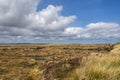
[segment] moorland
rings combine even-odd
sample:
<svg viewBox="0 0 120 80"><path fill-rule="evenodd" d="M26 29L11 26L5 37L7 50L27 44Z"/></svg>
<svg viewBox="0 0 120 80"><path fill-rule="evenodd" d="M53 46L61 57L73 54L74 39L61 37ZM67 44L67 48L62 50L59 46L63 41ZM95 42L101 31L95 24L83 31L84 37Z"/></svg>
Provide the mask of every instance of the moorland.
<svg viewBox="0 0 120 80"><path fill-rule="evenodd" d="M120 80L120 44L0 44L0 80Z"/></svg>

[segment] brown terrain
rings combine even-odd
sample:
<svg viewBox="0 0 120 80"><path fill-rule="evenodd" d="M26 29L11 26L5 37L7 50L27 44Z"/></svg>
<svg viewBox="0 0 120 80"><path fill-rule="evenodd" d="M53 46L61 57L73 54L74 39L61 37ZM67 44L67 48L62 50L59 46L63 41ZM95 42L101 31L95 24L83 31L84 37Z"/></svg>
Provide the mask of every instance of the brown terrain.
<svg viewBox="0 0 120 80"><path fill-rule="evenodd" d="M85 57L90 56L90 55L95 53L97 55L101 54L108 55L109 55L109 53L114 47L114 45L112 44L0 44L0 80L93 80L91 79L81 79L77 77L75 77L78 74L74 73L75 71L75 70L79 68L82 60L84 56ZM100 79L95 79L98 80ZM69 78L70 76L71 78ZM74 78L72 78L73 76ZM75 74L72 74L73 73Z"/></svg>

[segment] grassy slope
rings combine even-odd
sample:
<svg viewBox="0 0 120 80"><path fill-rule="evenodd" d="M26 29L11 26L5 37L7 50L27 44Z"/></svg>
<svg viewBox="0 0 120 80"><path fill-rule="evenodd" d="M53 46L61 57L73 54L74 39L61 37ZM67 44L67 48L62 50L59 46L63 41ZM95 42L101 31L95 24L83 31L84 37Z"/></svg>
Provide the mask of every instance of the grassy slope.
<svg viewBox="0 0 120 80"><path fill-rule="evenodd" d="M114 48L110 53L111 54L100 54L94 53L87 57L84 57L81 63L81 64L80 68L76 69L75 78L77 75L77 78L73 80L120 80L120 44L117 44Z"/></svg>

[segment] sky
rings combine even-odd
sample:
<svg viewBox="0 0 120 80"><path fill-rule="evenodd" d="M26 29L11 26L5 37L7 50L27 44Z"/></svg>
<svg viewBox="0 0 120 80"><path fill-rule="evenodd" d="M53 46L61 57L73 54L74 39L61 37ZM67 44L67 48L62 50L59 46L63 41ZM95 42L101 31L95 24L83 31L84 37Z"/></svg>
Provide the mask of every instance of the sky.
<svg viewBox="0 0 120 80"><path fill-rule="evenodd" d="M120 12L120 0L73 0L75 1L69 0L45 0L40 2L42 3L40 5L39 3L38 10L40 10L45 7L46 7L50 4L55 5L53 6L57 6L62 5L64 7L61 14L66 16L71 15L76 15L77 17L77 18L74 22L72 26L85 26L87 24L91 23L95 22L94 23L102 21L103 22L113 22L120 23L120 14L119 16Z"/></svg>
<svg viewBox="0 0 120 80"><path fill-rule="evenodd" d="M112 43L119 42L120 40L120 8L120 0L0 0L0 43L67 43L78 43L76 44L85 43L85 44L92 43Z"/></svg>

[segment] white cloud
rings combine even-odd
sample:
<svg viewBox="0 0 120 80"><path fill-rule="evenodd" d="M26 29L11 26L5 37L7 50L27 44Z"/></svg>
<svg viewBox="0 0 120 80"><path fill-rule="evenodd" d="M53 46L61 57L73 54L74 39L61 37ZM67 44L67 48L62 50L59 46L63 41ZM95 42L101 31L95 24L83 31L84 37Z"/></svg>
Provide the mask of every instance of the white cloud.
<svg viewBox="0 0 120 80"><path fill-rule="evenodd" d="M87 25L88 26L81 28L83 27L74 27L70 28L72 27L66 29L64 33L66 35L71 35L75 36L76 34L76 38L84 38L93 39L97 39L102 38L100 39L114 38L120 38L120 25L116 23L108 22L110 23L106 22L100 22L96 23L91 23Z"/></svg>
<svg viewBox="0 0 120 80"><path fill-rule="evenodd" d="M43 28L41 29L50 31L52 30L53 31L59 30L62 30L68 26L68 23L69 25L72 21L73 23L73 20L77 17L73 16L65 17L60 15L61 9L62 11L62 6L56 6L50 5L45 9L42 10L42 11L35 13L31 13L33 14L29 15L29 19L32 21L31 28L34 29L39 29Z"/></svg>
<svg viewBox="0 0 120 80"><path fill-rule="evenodd" d="M29 23L28 19L27 19L29 14L31 14L34 10L35 12L35 9L37 5L37 0L36 1L32 0L0 0L0 25L14 27L24 27L28 25Z"/></svg>
<svg viewBox="0 0 120 80"><path fill-rule="evenodd" d="M36 10L37 6L39 2L39 0L0 0L0 36L4 36L8 37L9 36L17 38L21 38L18 36L22 36L22 38L29 37L31 38L40 37L41 40L42 36L44 38L50 38L55 35L55 37L59 36L60 33L72 22L73 22L76 17L77 16L63 16L59 13L61 12L63 8L62 6L58 6L48 5L48 7L38 12Z"/></svg>
<svg viewBox="0 0 120 80"><path fill-rule="evenodd" d="M64 32L64 34L69 35L73 35L82 34L80 33L84 30L82 28L78 27L68 27L70 28L66 28Z"/></svg>
<svg viewBox="0 0 120 80"><path fill-rule="evenodd" d="M0 0L0 42L6 42L4 41L13 42L17 41L22 42L27 41L29 42L37 40L42 40L46 39L55 40L74 39L92 39L103 38L101 39L110 38L120 38L120 25L116 23L108 22L110 23L106 22L91 23L87 25L84 27L69 27L69 24L75 20L76 16L65 16L61 15L61 12L63 8L62 6L58 6L48 5L48 7L41 10L42 11L37 12L36 9L38 4L40 0Z"/></svg>

